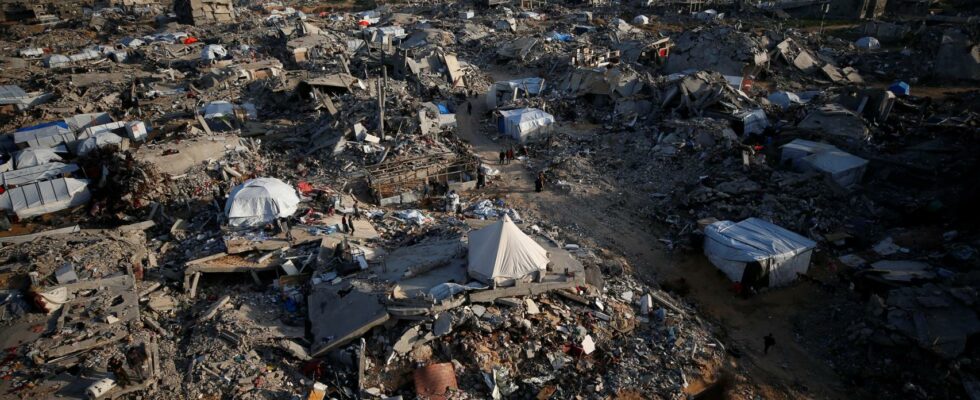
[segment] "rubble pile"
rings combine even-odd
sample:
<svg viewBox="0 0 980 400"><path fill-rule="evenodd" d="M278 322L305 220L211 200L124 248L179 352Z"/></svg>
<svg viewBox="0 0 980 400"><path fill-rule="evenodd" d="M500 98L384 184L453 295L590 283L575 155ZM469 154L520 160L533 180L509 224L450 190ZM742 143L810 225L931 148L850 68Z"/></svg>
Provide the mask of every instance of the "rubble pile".
<svg viewBox="0 0 980 400"><path fill-rule="evenodd" d="M980 61L974 10L940 1L932 11L898 0L859 6L790 2L706 4L502 1L399 4L127 0L105 4L7 1L0 10L0 322L2 397L211 399L501 398L975 398L979 392L976 306L978 125Z"/></svg>

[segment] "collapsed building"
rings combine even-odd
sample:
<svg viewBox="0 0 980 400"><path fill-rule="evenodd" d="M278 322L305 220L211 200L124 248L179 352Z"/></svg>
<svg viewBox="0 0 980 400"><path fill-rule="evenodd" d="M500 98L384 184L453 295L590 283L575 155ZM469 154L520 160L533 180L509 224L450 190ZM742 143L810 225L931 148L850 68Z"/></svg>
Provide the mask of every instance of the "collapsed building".
<svg viewBox="0 0 980 400"><path fill-rule="evenodd" d="M696 1L623 3L486 2L381 5L180 0L167 9L152 0L105 3L4 3L0 79L0 321L6 352L0 389L6 396L49 398L681 398L834 397L971 398L978 392L976 285L978 236L976 214L977 40L969 10L958 3L913 23L890 15L914 15L929 7L918 1L841 1L711 4ZM829 23L837 19L874 19L857 26Z"/></svg>

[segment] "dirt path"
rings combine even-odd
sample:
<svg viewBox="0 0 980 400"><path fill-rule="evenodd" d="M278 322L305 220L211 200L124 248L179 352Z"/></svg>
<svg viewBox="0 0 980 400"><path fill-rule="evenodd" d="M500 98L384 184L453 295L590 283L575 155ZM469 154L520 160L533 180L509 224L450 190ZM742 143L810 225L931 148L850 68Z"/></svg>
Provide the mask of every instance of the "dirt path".
<svg viewBox="0 0 980 400"><path fill-rule="evenodd" d="M838 377L828 365L810 355L795 339L792 317L811 305L812 300L821 296L811 285L801 284L763 294L749 300L735 299L728 290L731 283L699 254L686 256L670 253L658 241L660 228L631 213L646 199L627 190L622 193L568 193L550 188L541 193L534 193L532 171L519 161L499 166L499 151L512 144L507 141L496 141L484 132L490 129L490 122L481 118L488 111L481 98L473 98L473 115L457 113L458 135L473 145L475 152L485 162L501 170L501 179L485 190L487 195L503 197L511 206L526 210L583 237L595 240L598 245L624 255L643 279L662 283L683 278L690 290L688 297L695 302L702 312L721 325L729 343L741 356L730 360L732 365L747 370L756 393L768 398L813 398L830 399L847 397ZM774 335L778 343L767 355L763 354L762 337L770 333Z"/></svg>

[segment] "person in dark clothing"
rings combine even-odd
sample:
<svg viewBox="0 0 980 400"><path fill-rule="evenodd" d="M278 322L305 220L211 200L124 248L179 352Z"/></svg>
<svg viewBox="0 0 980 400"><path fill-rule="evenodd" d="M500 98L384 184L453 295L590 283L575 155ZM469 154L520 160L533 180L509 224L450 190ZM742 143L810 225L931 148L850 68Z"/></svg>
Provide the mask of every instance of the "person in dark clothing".
<svg viewBox="0 0 980 400"><path fill-rule="evenodd" d="M478 170L477 181L477 189L480 189L486 186L485 176L482 170Z"/></svg>
<svg viewBox="0 0 980 400"><path fill-rule="evenodd" d="M775 340L772 334L773 333L770 333L764 337L764 354L768 354L768 350L773 346L775 345Z"/></svg>
<svg viewBox="0 0 980 400"><path fill-rule="evenodd" d="M512 147L508 149L507 154L508 163L516 158L515 157L515 156L513 147Z"/></svg>
<svg viewBox="0 0 980 400"><path fill-rule="evenodd" d="M468 102L467 105L467 114L472 114L472 102Z"/></svg>
<svg viewBox="0 0 980 400"><path fill-rule="evenodd" d="M348 224L346 214L344 214L343 216L342 214L341 227L341 231L344 233L349 233L348 228Z"/></svg>
<svg viewBox="0 0 980 400"><path fill-rule="evenodd" d="M544 178L544 177L543 173L539 173L536 178L535 181L535 191L539 193L543 190Z"/></svg>
<svg viewBox="0 0 980 400"><path fill-rule="evenodd" d="M348 226L349 232L352 236L354 234L355 230L353 222L353 218L349 217L348 218Z"/></svg>
<svg viewBox="0 0 980 400"><path fill-rule="evenodd" d="M127 386L131 384L128 374L123 367L123 361L118 357L114 357L109 360L107 364L109 371L113 373L116 379L120 384L122 386Z"/></svg>
<svg viewBox="0 0 980 400"><path fill-rule="evenodd" d="M505 151L501 150L499 153L499 162L500 164L504 164L505 159L506 155Z"/></svg>
<svg viewBox="0 0 980 400"><path fill-rule="evenodd" d="M357 200L355 200L353 206L354 213L353 215L354 219L359 220L360 220L361 217L360 216L359 204Z"/></svg>
<svg viewBox="0 0 980 400"><path fill-rule="evenodd" d="M143 372L143 367L147 359L147 356L144 348L140 346L134 346L127 350L126 355L127 362L130 368L135 372L136 376L139 381L144 381L145 379Z"/></svg>

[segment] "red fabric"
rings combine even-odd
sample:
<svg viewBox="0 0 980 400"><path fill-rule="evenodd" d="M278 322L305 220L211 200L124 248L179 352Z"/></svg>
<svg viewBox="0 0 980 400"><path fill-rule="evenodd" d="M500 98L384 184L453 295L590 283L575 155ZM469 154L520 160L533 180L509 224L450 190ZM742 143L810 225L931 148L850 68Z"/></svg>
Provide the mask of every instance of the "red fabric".
<svg viewBox="0 0 980 400"><path fill-rule="evenodd" d="M362 20L358 22L358 25L364 27L370 26L370 22L366 20Z"/></svg>
<svg viewBox="0 0 980 400"><path fill-rule="evenodd" d="M199 41L196 37L188 37L183 40L183 44L188 45L195 43Z"/></svg>
<svg viewBox="0 0 980 400"><path fill-rule="evenodd" d="M305 195L313 191L314 189L310 183L304 181L300 181L297 186L298 186L298 190L303 194Z"/></svg>

